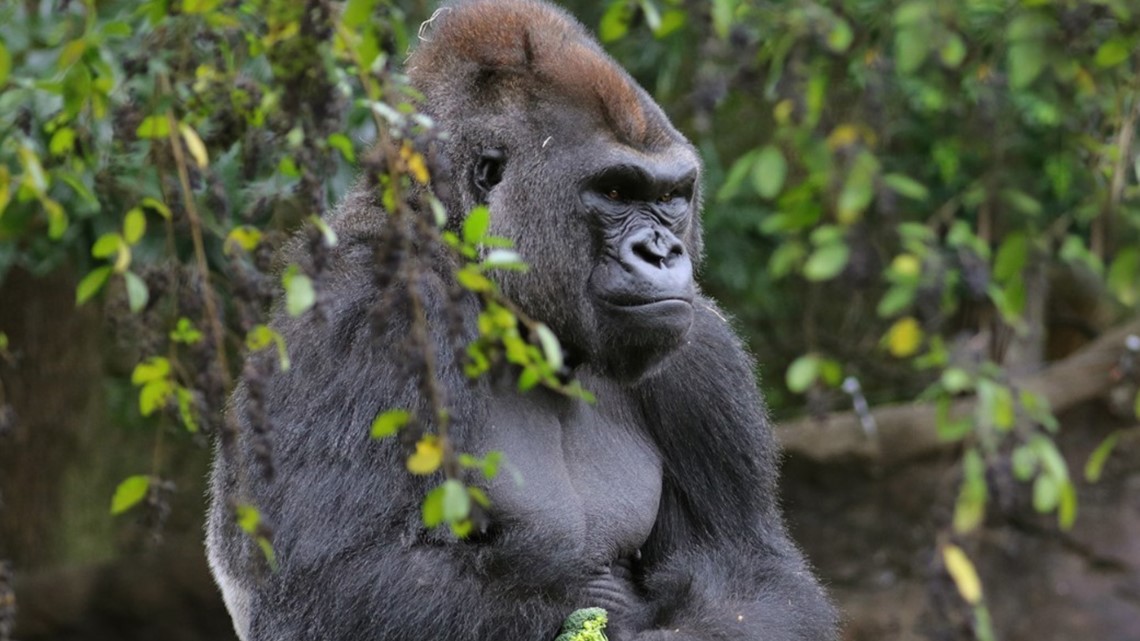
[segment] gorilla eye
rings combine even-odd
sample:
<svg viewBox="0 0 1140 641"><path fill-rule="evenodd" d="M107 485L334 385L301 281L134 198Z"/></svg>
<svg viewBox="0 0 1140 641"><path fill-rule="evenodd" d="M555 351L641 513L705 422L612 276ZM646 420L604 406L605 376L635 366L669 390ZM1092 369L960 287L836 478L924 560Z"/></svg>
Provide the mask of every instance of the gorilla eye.
<svg viewBox="0 0 1140 641"><path fill-rule="evenodd" d="M621 194L617 188L611 188L605 192L606 197L611 200L617 201L622 199Z"/></svg>
<svg viewBox="0 0 1140 641"><path fill-rule="evenodd" d="M658 198L658 202L663 203L667 203L674 199L676 196L675 192L669 191L662 195Z"/></svg>

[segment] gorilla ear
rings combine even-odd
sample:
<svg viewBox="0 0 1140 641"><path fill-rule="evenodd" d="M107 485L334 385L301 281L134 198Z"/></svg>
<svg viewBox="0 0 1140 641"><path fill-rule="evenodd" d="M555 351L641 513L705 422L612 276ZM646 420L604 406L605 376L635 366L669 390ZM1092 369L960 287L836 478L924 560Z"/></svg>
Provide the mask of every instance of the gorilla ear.
<svg viewBox="0 0 1140 641"><path fill-rule="evenodd" d="M482 151L473 169L472 184L476 200L480 204L487 204L490 191L501 181L506 158L503 149L491 148Z"/></svg>

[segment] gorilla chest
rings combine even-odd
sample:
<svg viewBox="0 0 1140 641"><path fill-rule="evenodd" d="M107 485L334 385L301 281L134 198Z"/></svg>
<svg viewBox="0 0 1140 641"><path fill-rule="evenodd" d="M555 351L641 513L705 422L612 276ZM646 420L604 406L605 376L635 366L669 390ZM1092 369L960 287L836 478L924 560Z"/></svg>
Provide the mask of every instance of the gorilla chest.
<svg viewBox="0 0 1140 641"><path fill-rule="evenodd" d="M662 470L660 456L644 431L640 414L619 389L612 392L591 388L599 398L597 405L536 394L504 393L491 408L486 449L503 451L506 465L489 487L493 518L501 530L505 553L519 559L533 559L544 564L565 564L592 573L607 570L616 559L633 556L648 536L656 518L661 489Z"/></svg>

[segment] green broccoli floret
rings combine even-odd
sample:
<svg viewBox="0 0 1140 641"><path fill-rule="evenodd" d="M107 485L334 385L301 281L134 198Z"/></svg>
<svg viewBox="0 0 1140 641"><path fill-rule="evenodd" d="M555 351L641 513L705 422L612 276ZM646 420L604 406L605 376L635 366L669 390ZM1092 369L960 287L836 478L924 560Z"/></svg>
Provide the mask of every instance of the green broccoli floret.
<svg viewBox="0 0 1140 641"><path fill-rule="evenodd" d="M584 608L575 611L568 616L563 625L561 633L554 641L608 641L603 631L608 621L607 611L601 608Z"/></svg>

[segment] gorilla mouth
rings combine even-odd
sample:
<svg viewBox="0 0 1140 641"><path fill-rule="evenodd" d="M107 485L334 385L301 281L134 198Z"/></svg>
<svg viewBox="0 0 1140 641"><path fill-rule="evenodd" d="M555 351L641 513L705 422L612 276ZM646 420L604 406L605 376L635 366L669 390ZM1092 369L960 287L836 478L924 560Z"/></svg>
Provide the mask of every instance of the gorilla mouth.
<svg viewBox="0 0 1140 641"><path fill-rule="evenodd" d="M636 296L610 296L608 297L599 297L600 302L609 307L632 311L646 312L658 310L665 311L674 310L679 311L683 308L692 306L692 298L676 296L657 298L647 298Z"/></svg>

